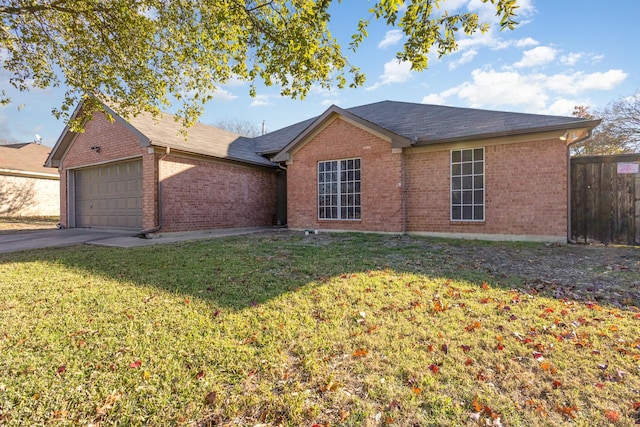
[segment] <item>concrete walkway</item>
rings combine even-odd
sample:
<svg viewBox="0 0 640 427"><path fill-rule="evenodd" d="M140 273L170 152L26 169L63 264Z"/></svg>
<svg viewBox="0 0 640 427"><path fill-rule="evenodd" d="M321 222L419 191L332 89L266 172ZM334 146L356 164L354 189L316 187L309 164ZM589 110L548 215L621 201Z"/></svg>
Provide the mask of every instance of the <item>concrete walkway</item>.
<svg viewBox="0 0 640 427"><path fill-rule="evenodd" d="M178 233L161 233L156 235L151 239L140 238L131 231L80 228L57 230L42 230L0 234L0 253L4 253L42 248L59 247L80 244L86 244L102 246L128 248L148 246L153 245L240 235L272 231L271 227L262 227L258 228L247 228L212 230Z"/></svg>

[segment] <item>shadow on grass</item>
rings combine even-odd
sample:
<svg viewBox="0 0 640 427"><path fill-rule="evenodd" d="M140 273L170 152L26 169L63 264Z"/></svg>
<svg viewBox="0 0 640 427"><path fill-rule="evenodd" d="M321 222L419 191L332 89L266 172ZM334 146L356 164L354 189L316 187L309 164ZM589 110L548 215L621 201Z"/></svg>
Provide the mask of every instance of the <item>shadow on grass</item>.
<svg viewBox="0 0 640 427"><path fill-rule="evenodd" d="M399 273L419 274L431 278L449 279L510 289L515 288L561 299L592 301L621 308L640 305L640 247L601 247L445 240L405 236L392 236L365 234L323 234L307 236L291 232L277 232L265 234L132 249L120 249L80 246L2 255L0 262L38 260L60 264L92 274L207 300L221 307L237 310L262 303L315 282L321 282L331 277L368 271L389 269Z"/></svg>

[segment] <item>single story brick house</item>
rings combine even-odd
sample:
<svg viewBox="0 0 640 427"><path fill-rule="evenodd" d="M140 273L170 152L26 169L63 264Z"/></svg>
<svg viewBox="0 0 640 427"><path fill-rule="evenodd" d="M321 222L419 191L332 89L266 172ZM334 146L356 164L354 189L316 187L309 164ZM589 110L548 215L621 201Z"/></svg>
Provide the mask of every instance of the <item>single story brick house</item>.
<svg viewBox="0 0 640 427"><path fill-rule="evenodd" d="M569 145L589 137L598 120L386 101L345 109L332 105L322 115L256 138L244 138L200 123L189 130L186 140L179 132L179 126L169 114L158 121L143 115L126 121L108 109L115 119L112 123L102 114L96 114L80 135L65 129L47 160L47 166L58 168L61 174L61 199L62 225L69 227L106 226L127 228L146 233L285 224L294 231L308 229L394 233L507 240L567 241L569 227Z"/></svg>
<svg viewBox="0 0 640 427"><path fill-rule="evenodd" d="M58 216L60 204L59 195L59 173L43 166L52 148L35 143L14 143L16 144L0 145L0 216Z"/></svg>

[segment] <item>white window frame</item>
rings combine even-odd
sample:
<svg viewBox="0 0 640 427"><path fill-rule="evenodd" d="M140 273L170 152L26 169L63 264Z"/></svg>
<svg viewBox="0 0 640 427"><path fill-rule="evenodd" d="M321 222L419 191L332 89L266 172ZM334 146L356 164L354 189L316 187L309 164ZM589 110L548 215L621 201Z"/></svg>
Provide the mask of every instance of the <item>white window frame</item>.
<svg viewBox="0 0 640 427"><path fill-rule="evenodd" d="M453 222L484 222L486 219L486 187L485 150L483 146L479 148L460 149L450 150L450 220ZM454 211L458 207L460 211L459 218L454 217ZM471 217L465 219L465 210L470 209ZM465 152L470 152L470 159L465 160ZM454 161L454 153L459 153L459 160ZM471 198L465 200L465 196ZM480 213L481 218L477 217Z"/></svg>
<svg viewBox="0 0 640 427"><path fill-rule="evenodd" d="M362 162L361 158L335 159L334 160L318 161L317 166L317 210L318 220L327 221L361 221L362 215L362 201L361 174ZM320 200L327 197L335 197L335 203L330 202L328 205ZM328 193L326 190L326 185L336 185ZM353 216L351 219L348 211L346 216L342 213L347 208ZM335 209L336 217L333 217L331 209ZM353 167L348 167L348 162L352 162ZM327 171L326 166L330 164L331 168ZM331 179L335 173L335 180Z"/></svg>

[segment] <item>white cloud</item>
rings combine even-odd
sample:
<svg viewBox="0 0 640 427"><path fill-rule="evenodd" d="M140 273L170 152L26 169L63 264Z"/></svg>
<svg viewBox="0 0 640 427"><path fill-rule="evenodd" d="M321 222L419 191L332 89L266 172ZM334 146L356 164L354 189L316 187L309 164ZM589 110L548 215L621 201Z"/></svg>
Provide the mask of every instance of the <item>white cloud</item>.
<svg viewBox="0 0 640 427"><path fill-rule="evenodd" d="M530 50L523 52L523 58L519 61L513 64L516 68L532 67L546 64L554 61L558 52L557 50L550 47L544 46L539 46Z"/></svg>
<svg viewBox="0 0 640 427"><path fill-rule="evenodd" d="M424 104L433 104L440 105L445 103L445 97L439 94L430 94L422 98L421 102Z"/></svg>
<svg viewBox="0 0 640 427"><path fill-rule="evenodd" d="M382 86L397 83L403 83L411 79L411 64L408 62L404 62L397 59L392 59L392 60L384 64L384 72L380 77L379 81L365 90L374 90Z"/></svg>
<svg viewBox="0 0 640 427"><path fill-rule="evenodd" d="M391 30L387 31L384 38L378 45L378 47L383 49L394 45L398 43L403 38L403 34L401 30Z"/></svg>
<svg viewBox="0 0 640 427"><path fill-rule="evenodd" d="M518 48L523 48L532 46L536 46L540 43L538 41L530 37L528 37L524 39L515 40L513 43L514 46Z"/></svg>
<svg viewBox="0 0 640 427"><path fill-rule="evenodd" d="M583 58L584 54L580 53L568 53L570 54L560 56L560 60L563 64L571 66L575 65L581 58Z"/></svg>
<svg viewBox="0 0 640 427"><path fill-rule="evenodd" d="M449 63L449 69L452 70L456 68L461 65L471 62L478 52L474 49L472 49L463 52L460 58L456 60Z"/></svg>
<svg viewBox="0 0 640 427"><path fill-rule="evenodd" d="M471 107L478 108L507 108L537 113L544 112L566 114L571 112L568 107L571 103L571 110L577 101L565 98L568 96L575 97L583 96L590 91L599 90L606 91L614 88L625 80L628 75L621 70L611 70L604 72L587 73L579 72L564 74L523 73L519 71L498 71L491 69L475 69L471 75L471 80L438 93L429 94L422 99L424 103L445 103L451 98L457 98ZM553 102L549 105L551 98Z"/></svg>
<svg viewBox="0 0 640 427"><path fill-rule="evenodd" d="M320 105L326 107L330 106L334 104L339 104L340 99L338 90L329 88L325 88L318 84L314 84L311 86L310 93L314 95L321 97Z"/></svg>
<svg viewBox="0 0 640 427"><path fill-rule="evenodd" d="M270 96L268 95L256 95L253 99L250 105L251 107L255 107L268 106L273 104L270 102Z"/></svg>
<svg viewBox="0 0 640 427"><path fill-rule="evenodd" d="M581 100L561 98L553 102L544 112L548 114L555 115L568 116L572 115L575 106L580 105L589 105L592 103L588 100Z"/></svg>
<svg viewBox="0 0 640 427"><path fill-rule="evenodd" d="M230 101L234 99L238 98L238 96L226 90L221 88L217 88L214 93L214 98L219 101Z"/></svg>

